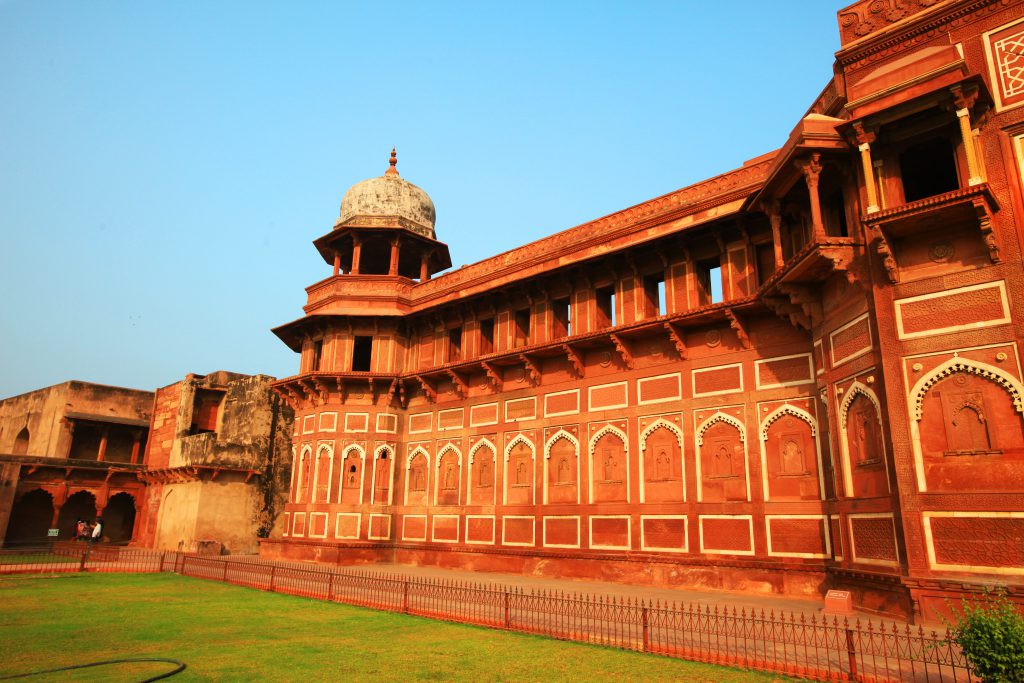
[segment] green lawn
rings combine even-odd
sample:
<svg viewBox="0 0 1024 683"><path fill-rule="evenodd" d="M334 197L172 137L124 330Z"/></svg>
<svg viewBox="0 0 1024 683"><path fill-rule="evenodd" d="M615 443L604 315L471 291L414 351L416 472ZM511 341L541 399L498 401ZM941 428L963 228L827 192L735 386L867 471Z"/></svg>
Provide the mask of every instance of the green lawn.
<svg viewBox="0 0 1024 683"><path fill-rule="evenodd" d="M189 669L169 680L410 681L533 681L643 680L648 681L776 681L789 679L665 658L442 622L264 592L169 574L75 574L69 575L0 577L0 675L107 659L129 657L165 657L186 661ZM72 672L71 680L137 680L167 669L169 665L135 664ZM34 681L69 680L66 674L27 679Z"/></svg>

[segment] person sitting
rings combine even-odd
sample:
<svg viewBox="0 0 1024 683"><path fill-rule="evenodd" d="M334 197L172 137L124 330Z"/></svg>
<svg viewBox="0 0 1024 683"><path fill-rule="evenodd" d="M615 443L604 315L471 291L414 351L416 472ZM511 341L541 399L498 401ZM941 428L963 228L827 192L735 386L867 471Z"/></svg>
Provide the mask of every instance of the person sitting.
<svg viewBox="0 0 1024 683"><path fill-rule="evenodd" d="M76 540L86 540L89 535L88 525L84 519L79 518L76 523L73 539Z"/></svg>

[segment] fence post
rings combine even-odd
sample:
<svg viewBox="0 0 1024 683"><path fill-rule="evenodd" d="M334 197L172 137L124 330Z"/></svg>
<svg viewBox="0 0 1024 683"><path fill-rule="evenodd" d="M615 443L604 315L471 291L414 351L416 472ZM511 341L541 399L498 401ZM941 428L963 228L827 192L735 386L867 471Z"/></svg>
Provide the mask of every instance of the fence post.
<svg viewBox="0 0 1024 683"><path fill-rule="evenodd" d="M223 561L224 568L223 569L222 582L227 582L228 561Z"/></svg>
<svg viewBox="0 0 1024 683"><path fill-rule="evenodd" d="M274 593L275 589L275 581L276 565L271 565L270 581L269 586L269 591Z"/></svg>
<svg viewBox="0 0 1024 683"><path fill-rule="evenodd" d="M85 566L86 562L87 562L91 546L91 541L86 541L85 548L80 558L79 567L78 572L86 572Z"/></svg>
<svg viewBox="0 0 1024 683"><path fill-rule="evenodd" d="M642 642L642 652L649 652L649 608L645 604L641 609Z"/></svg>
<svg viewBox="0 0 1024 683"><path fill-rule="evenodd" d="M335 574L333 572L329 574L328 590L327 597L327 601L333 601L333 588L334 578Z"/></svg>
<svg viewBox="0 0 1024 683"><path fill-rule="evenodd" d="M403 583L403 606L402 610L404 614L409 614L409 581L405 580Z"/></svg>
<svg viewBox="0 0 1024 683"><path fill-rule="evenodd" d="M504 629L511 629L510 597L509 591L506 589L503 594L504 608Z"/></svg>
<svg viewBox="0 0 1024 683"><path fill-rule="evenodd" d="M859 680L857 671L855 642L853 630L848 627L845 630L846 634L846 638L848 661L850 672L850 680Z"/></svg>

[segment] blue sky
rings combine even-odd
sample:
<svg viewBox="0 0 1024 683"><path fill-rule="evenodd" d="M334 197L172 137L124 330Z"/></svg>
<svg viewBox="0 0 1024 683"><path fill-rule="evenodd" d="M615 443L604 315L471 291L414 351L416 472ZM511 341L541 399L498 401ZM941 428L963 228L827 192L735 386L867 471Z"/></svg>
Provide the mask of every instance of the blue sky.
<svg viewBox="0 0 1024 683"><path fill-rule="evenodd" d="M383 173L391 147L397 145L402 176L426 189L437 205L437 232L458 267L725 171L778 146L827 81L838 39L835 11L845 3L683 2L573 3L61 2L0 0L0 292L0 398L70 379L150 389L215 369L286 376L295 373L299 360L268 330L300 316L306 286L330 274L310 242L332 228L344 190L357 181Z"/></svg>

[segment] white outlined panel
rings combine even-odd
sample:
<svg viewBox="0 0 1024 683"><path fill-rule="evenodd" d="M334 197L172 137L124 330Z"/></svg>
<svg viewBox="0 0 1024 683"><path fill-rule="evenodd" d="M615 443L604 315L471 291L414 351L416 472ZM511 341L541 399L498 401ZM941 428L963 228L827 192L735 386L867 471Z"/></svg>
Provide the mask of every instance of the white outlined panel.
<svg viewBox="0 0 1024 683"><path fill-rule="evenodd" d="M391 514L380 514L370 513L369 518L368 533L367 538L370 540L390 540L391 524ZM374 534L375 521L383 519L383 527L386 531L385 535Z"/></svg>
<svg viewBox="0 0 1024 683"><path fill-rule="evenodd" d="M398 432L398 415L391 413L380 413L376 415L376 431L379 433L389 433L393 434Z"/></svg>
<svg viewBox="0 0 1024 683"><path fill-rule="evenodd" d="M291 535L291 512L284 512L284 522L283 526L284 528L282 536L286 537Z"/></svg>
<svg viewBox="0 0 1024 683"><path fill-rule="evenodd" d="M632 527L630 515L593 515L589 517L589 533L590 543L589 547L593 549L614 550L630 550L632 547ZM603 519L616 520L624 520L626 523L626 545L617 545L599 544L594 542L594 521Z"/></svg>
<svg viewBox="0 0 1024 683"><path fill-rule="evenodd" d="M470 427L477 427L493 425L499 423L499 405L496 401L491 403L479 404L470 407Z"/></svg>
<svg viewBox="0 0 1024 683"><path fill-rule="evenodd" d="M345 413L345 432L367 432L369 429L369 413Z"/></svg>
<svg viewBox="0 0 1024 683"><path fill-rule="evenodd" d="M768 551L768 556L819 559L830 558L832 554L829 519L827 515L774 514L764 516L765 521ZM772 522L776 520L812 520L820 522L822 528L824 544L824 553L806 553L786 551L776 551L773 545Z"/></svg>
<svg viewBox="0 0 1024 683"><path fill-rule="evenodd" d="M1024 105L1024 75L1020 70L1021 66L1020 59L1021 51L1019 47L1024 39L1024 17L995 28L983 34L983 41L990 80L997 113Z"/></svg>
<svg viewBox="0 0 1024 683"><path fill-rule="evenodd" d="M1024 575L1024 566L1007 567L983 563L990 558L980 554L971 560L975 563L970 565L940 563L937 559L932 524L932 520L936 518L995 519L1017 519L1024 520L1024 511L1002 512L988 512L930 511L922 512L926 547L930 566L933 570L988 574L1011 575Z"/></svg>
<svg viewBox="0 0 1024 683"><path fill-rule="evenodd" d="M329 526L328 512L309 512L309 527L307 530L307 537L312 538L327 538ZM318 534L312 533L315 521L322 520L323 526L323 532Z"/></svg>
<svg viewBox="0 0 1024 683"><path fill-rule="evenodd" d="M592 411L618 409L628 407L628 382L622 381L588 387L588 409ZM618 387L622 387L622 392L623 400L618 402L602 403L595 403L594 396L595 392L611 390Z"/></svg>
<svg viewBox="0 0 1024 683"><path fill-rule="evenodd" d="M577 389L563 391L546 394L544 397L544 411L545 417L553 417L577 414L580 412L580 390ZM575 400L575 407L561 410L552 410L549 404L552 398L565 397L574 396Z"/></svg>
<svg viewBox="0 0 1024 683"><path fill-rule="evenodd" d="M638 405L646 405L671 401L682 399L681 388L681 372L665 374L637 379L637 387ZM667 393L663 397L644 399L644 388L654 384L661 384L670 386L672 390Z"/></svg>
<svg viewBox="0 0 1024 683"><path fill-rule="evenodd" d="M348 540L359 539L360 535L361 513L342 513L336 513L335 530L334 534L336 538ZM354 535L343 535L341 531L341 527L343 519L350 519L355 518L355 528L356 530Z"/></svg>
<svg viewBox="0 0 1024 683"><path fill-rule="evenodd" d="M428 524L427 515L404 515L402 518L402 530L401 539L404 541L427 541L427 536ZM422 536L410 536L406 528L409 520L422 520L423 528Z"/></svg>
<svg viewBox="0 0 1024 683"><path fill-rule="evenodd" d="M646 551L680 553L685 553L689 551L688 522L688 515L641 515L640 520L641 544L641 549ZM649 544L645 526L645 520L677 520L682 522L682 528L683 532L682 541L682 547L666 547Z"/></svg>
<svg viewBox="0 0 1024 683"><path fill-rule="evenodd" d="M698 521L700 541L700 552L706 554L738 555L751 556L755 554L753 523L753 515L698 515ZM705 537L704 524L706 520L742 520L747 522L749 535L749 550L709 549L705 547Z"/></svg>
<svg viewBox="0 0 1024 683"><path fill-rule="evenodd" d="M735 363L716 366L693 369L691 373L691 386L694 398L737 393L744 391L744 380L742 363ZM738 386L720 390L714 390L701 392L697 390L698 375L730 369L737 368Z"/></svg>
<svg viewBox="0 0 1024 683"><path fill-rule="evenodd" d="M529 546L531 547L536 545L535 532L535 516L525 516L507 515L502 518L502 544L509 546ZM511 542L507 540L507 522L510 520L530 520L530 542Z"/></svg>
<svg viewBox="0 0 1024 683"><path fill-rule="evenodd" d="M455 409L439 410L437 416L437 432L462 429L464 425L464 408L453 408Z"/></svg>
<svg viewBox="0 0 1024 683"><path fill-rule="evenodd" d="M530 397L509 400L505 402L505 422L518 422L536 419L537 413L536 397L532 396Z"/></svg>
<svg viewBox="0 0 1024 683"><path fill-rule="evenodd" d="M428 433L432 431L433 427L433 412L425 412L408 415L408 433L413 434Z"/></svg>
<svg viewBox="0 0 1024 683"><path fill-rule="evenodd" d="M562 515L546 516L542 517L542 546L548 548L569 548L576 549L580 548L581 542L581 531L580 516ZM548 523L552 521L560 521L563 520L575 520L576 544L557 544L548 542Z"/></svg>
<svg viewBox="0 0 1024 683"><path fill-rule="evenodd" d="M291 535L295 537L304 537L306 533L306 512L295 512L292 516L292 530Z"/></svg>
<svg viewBox="0 0 1024 683"><path fill-rule="evenodd" d="M323 412L319 414L318 421L319 419L318 431L323 432L335 432L337 427L337 421L338 413L332 411L330 412Z"/></svg>
<svg viewBox="0 0 1024 683"><path fill-rule="evenodd" d="M899 339L909 339L940 334L965 331L1009 323L1011 318L1004 280L999 280L900 299L894 300L897 334ZM1001 308L1000 315L994 318L956 325L924 329L912 332L905 332L904 309L908 306L925 301L932 301L945 298L949 298L981 291L995 288Z"/></svg>
<svg viewBox="0 0 1024 683"><path fill-rule="evenodd" d="M460 515L434 515L431 519L431 541L442 543L459 543ZM438 538L437 534L437 521L440 519L454 520L455 524L454 523L455 539Z"/></svg>
<svg viewBox="0 0 1024 683"><path fill-rule="evenodd" d="M763 359L754 361L755 388L759 390L781 388L803 385L814 382L815 373L813 365L813 359L811 354L797 354ZM795 361L799 359L804 359L807 367L807 376L800 379L786 381L762 383L761 378L761 373L762 367L768 364L786 361Z"/></svg>
<svg viewBox="0 0 1024 683"><path fill-rule="evenodd" d="M302 434L310 434L314 433L315 429L315 415L310 414L303 417Z"/></svg>
<svg viewBox="0 0 1024 683"><path fill-rule="evenodd" d="M899 546L896 534L895 521L893 513L852 513L847 515L848 529L848 537L850 548L851 563L863 564L893 567L899 567ZM856 548L856 538L853 529L853 522L857 519L888 519L890 522L891 530L893 537L893 547L895 550L897 558L895 561L873 558L863 558L858 556Z"/></svg>
<svg viewBox="0 0 1024 683"><path fill-rule="evenodd" d="M829 354L832 368L871 352L873 347L871 337L872 330L869 314L866 312L829 333ZM836 358L836 337L841 335L851 328L862 323L866 326L866 346L851 350L841 357Z"/></svg>
<svg viewBox="0 0 1024 683"><path fill-rule="evenodd" d="M495 543L497 519L494 515L466 515L466 524L464 537L466 544L481 545L492 545ZM470 527L470 519L489 519L491 522L491 534L489 540L471 540Z"/></svg>

